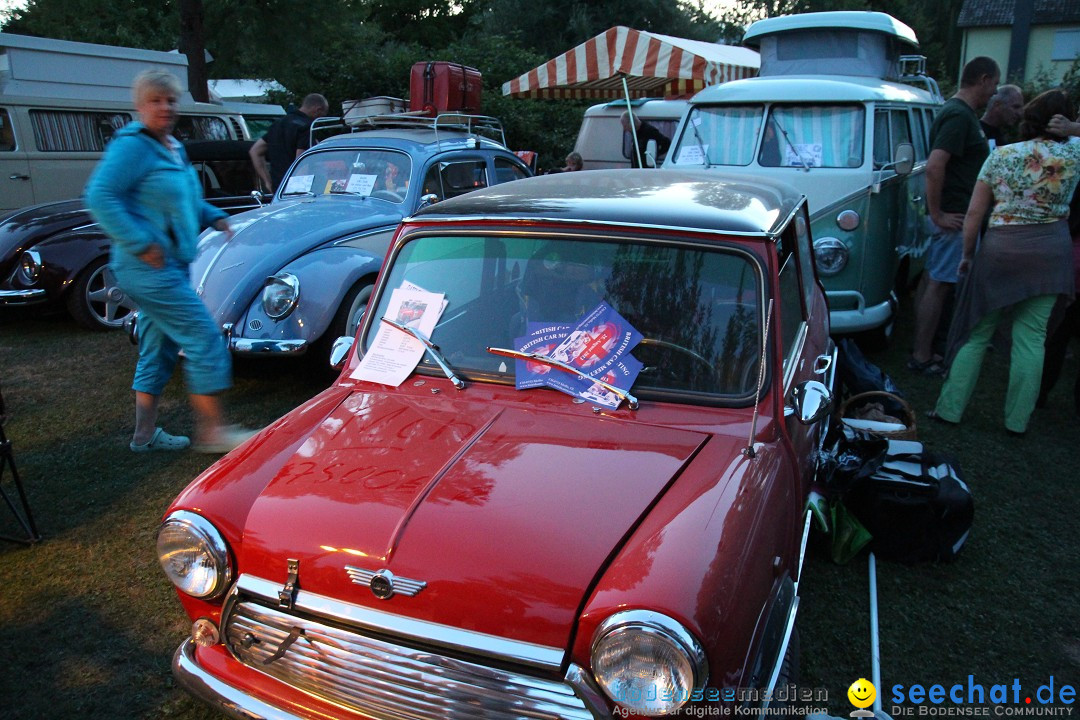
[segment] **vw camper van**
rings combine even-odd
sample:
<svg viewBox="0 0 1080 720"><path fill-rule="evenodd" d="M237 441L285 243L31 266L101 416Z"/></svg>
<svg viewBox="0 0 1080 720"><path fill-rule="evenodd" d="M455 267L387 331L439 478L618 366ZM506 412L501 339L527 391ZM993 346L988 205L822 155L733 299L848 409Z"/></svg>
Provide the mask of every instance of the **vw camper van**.
<svg viewBox="0 0 1080 720"><path fill-rule="evenodd" d="M583 158L583 168L588 169L630 168L633 149L633 140L629 132L622 127L621 115L628 110L626 100L617 100L592 106L586 110L574 148ZM684 100L647 99L630 101L634 115L655 127L667 137L672 138L680 120L688 108L688 102Z"/></svg>
<svg viewBox="0 0 1080 720"><path fill-rule="evenodd" d="M26 206L78 197L113 133L136 117L130 88L136 75L146 69L163 69L177 76L183 89L176 133L181 140L249 140L242 116L219 105L195 102L187 89L187 58L181 54L126 48L0 33L0 212Z"/></svg>
<svg viewBox="0 0 1080 720"><path fill-rule="evenodd" d="M699 167L742 172L786 181L808 196L817 269L829 301L832 331L838 334L866 332L887 337L897 306L895 288L910 272L920 268L931 230L924 200L929 125L943 100L934 80L926 75L913 30L884 12L841 11L769 18L750 25L743 42L761 52L761 75L708 88L693 96L663 167L683 169Z"/></svg>

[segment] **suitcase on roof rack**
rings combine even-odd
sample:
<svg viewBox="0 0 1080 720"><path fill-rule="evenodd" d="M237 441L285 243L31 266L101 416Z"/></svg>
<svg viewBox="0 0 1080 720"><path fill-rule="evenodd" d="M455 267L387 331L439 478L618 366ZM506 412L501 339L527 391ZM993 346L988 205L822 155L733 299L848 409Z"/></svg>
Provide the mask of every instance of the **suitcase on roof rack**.
<svg viewBox="0 0 1080 720"><path fill-rule="evenodd" d="M444 62L418 62L412 66L410 81L410 111L421 111L434 115L443 112L459 112L474 113L480 111L481 103L482 77L477 69L454 63Z"/></svg>

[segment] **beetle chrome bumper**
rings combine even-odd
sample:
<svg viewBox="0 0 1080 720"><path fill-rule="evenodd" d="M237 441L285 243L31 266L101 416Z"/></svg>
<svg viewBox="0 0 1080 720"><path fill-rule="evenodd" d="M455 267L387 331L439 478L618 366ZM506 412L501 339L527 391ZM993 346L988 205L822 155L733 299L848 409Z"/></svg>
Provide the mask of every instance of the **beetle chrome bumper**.
<svg viewBox="0 0 1080 720"><path fill-rule="evenodd" d="M46 290L39 288L33 289L11 290L0 290L0 305L11 305L13 306L35 304L46 300Z"/></svg>
<svg viewBox="0 0 1080 720"><path fill-rule="evenodd" d="M241 690L207 673L199 664L195 656L195 645L188 637L175 652L172 664L173 675L179 686L197 698L220 712L240 720L304 720L300 717L252 697Z"/></svg>
<svg viewBox="0 0 1080 720"><path fill-rule="evenodd" d="M230 338L229 343L230 350L237 354L266 354L297 355L306 352L308 345L307 340L268 340L262 339L258 340L241 338Z"/></svg>

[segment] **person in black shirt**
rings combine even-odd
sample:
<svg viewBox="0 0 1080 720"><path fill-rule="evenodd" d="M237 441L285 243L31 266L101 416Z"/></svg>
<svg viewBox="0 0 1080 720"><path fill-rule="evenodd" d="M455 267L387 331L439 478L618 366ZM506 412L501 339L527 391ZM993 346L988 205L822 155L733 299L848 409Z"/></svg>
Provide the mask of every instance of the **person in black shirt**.
<svg viewBox="0 0 1080 720"><path fill-rule="evenodd" d="M652 125L644 121L638 115L632 115L633 120L636 131L637 139L636 149L631 140L630 151L631 167L637 168L646 167L643 159L648 141L655 140L657 145L657 160L666 153L670 145L670 139ZM630 131L631 112L627 111L621 115L621 122L625 133Z"/></svg>
<svg viewBox="0 0 1080 720"><path fill-rule="evenodd" d="M326 115L329 107L326 98L320 94L313 93L306 96L298 110L294 109L271 125L264 137L255 142L249 151L251 159L257 174L264 185L271 192L275 192L291 164L310 146L310 126L315 119ZM266 169L269 162L269 173Z"/></svg>
<svg viewBox="0 0 1080 720"><path fill-rule="evenodd" d="M988 102L985 110L980 119L980 124L989 144L990 150L1013 141L1016 128L1022 116L1024 102L1021 89L1015 85L1008 84L999 86L997 91Z"/></svg>

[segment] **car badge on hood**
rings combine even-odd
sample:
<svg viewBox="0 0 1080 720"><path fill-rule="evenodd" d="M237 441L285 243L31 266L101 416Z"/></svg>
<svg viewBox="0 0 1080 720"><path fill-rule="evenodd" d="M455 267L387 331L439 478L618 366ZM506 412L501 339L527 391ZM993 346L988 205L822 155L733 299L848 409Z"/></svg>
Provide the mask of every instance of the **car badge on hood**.
<svg viewBox="0 0 1080 720"><path fill-rule="evenodd" d="M372 571L350 566L345 566L345 570L353 583L369 587L376 598L383 600L388 599L396 594L413 597L426 587L426 582L395 576L387 569Z"/></svg>

